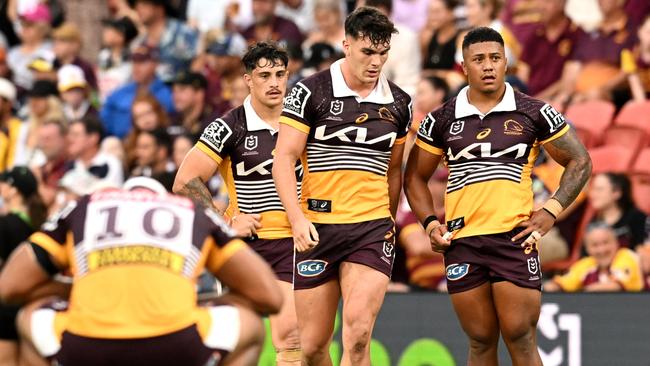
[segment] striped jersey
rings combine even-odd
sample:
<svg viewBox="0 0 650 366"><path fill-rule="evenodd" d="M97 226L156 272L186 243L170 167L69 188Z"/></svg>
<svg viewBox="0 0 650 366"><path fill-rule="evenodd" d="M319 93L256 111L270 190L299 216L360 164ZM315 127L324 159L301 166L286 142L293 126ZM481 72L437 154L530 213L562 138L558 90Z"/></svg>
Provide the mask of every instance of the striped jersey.
<svg viewBox="0 0 650 366"><path fill-rule="evenodd" d="M155 337L177 331L205 319L208 314L197 306L196 285L198 276L206 269L215 274L226 261L246 245L240 240L233 238L234 232L213 212L196 206L190 199L170 194L158 195L143 189L124 191L115 189L97 192L69 205L43 225L41 231L32 235L29 241L47 252L59 269L73 273L73 284L65 324L55 323L59 335L63 327L74 335L104 339L129 339Z"/></svg>
<svg viewBox="0 0 650 366"><path fill-rule="evenodd" d="M485 115L468 102L468 86L461 90L457 97L450 100L437 110L430 113L421 122L415 143L421 148L433 154L442 155L450 170L445 199L446 218L449 229L455 231L454 238L508 232L521 222L529 218L533 207L533 198L531 172L541 145L564 135L570 129L564 117L550 105L516 91L508 83L502 101Z"/></svg>
<svg viewBox="0 0 650 366"><path fill-rule="evenodd" d="M273 164L273 153L278 134L272 127L261 119L252 107L249 96L241 106L232 110L206 127L196 145L197 148L205 153L217 163L228 190L229 200L226 216L231 217L240 213L261 215L262 228L257 230L258 237L262 239L274 239L291 237L291 228L283 206L277 193L271 173ZM296 180L298 184L298 194L300 195L302 176L302 167L298 161L296 167Z"/></svg>
<svg viewBox="0 0 650 366"><path fill-rule="evenodd" d="M285 100L284 108L280 122L308 134L306 148L301 159L304 169L301 203L304 212L310 221L318 223L354 223L390 217L387 175L393 145L404 143L411 118L411 99L405 92L381 75L376 87L366 98L362 98L348 87L343 77L341 66L343 60L339 60L326 70L317 73L297 83Z"/></svg>

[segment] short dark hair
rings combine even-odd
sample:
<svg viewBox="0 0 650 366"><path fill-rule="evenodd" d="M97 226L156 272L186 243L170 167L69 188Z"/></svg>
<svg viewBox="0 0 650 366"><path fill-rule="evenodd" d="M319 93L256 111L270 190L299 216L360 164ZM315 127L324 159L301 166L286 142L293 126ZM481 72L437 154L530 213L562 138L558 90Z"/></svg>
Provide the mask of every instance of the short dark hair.
<svg viewBox="0 0 650 366"><path fill-rule="evenodd" d="M382 8L386 9L387 13L390 14L392 13L393 4L393 0L366 0L365 3L366 6L378 8Z"/></svg>
<svg viewBox="0 0 650 366"><path fill-rule="evenodd" d="M450 88L448 83L443 78L436 76L429 76L431 77L426 77L422 79L424 80L430 84L434 89L443 91L444 95L444 100L447 100L450 92Z"/></svg>
<svg viewBox="0 0 650 366"><path fill-rule="evenodd" d="M256 67L260 66L258 62L262 59L265 59L271 62L273 66L282 65L286 67L288 64L288 55L287 51L279 47L277 43L270 41L261 41L263 42L258 42L250 46L248 50L242 59L243 64L247 73L251 73Z"/></svg>
<svg viewBox="0 0 650 366"><path fill-rule="evenodd" d="M72 121L71 125L75 123L81 123L84 127L86 135L97 134L99 138L97 142L101 142L105 136L105 130L103 125L100 120L96 116L89 115L78 120Z"/></svg>
<svg viewBox="0 0 650 366"><path fill-rule="evenodd" d="M345 21L345 34L357 39L362 38L368 38L373 46L381 45L389 43L393 34L398 31L388 17L375 8L371 7L363 6L356 9L348 15Z"/></svg>
<svg viewBox="0 0 650 366"><path fill-rule="evenodd" d="M159 147L164 147L167 151L168 155L171 155L173 142L171 137L167 131L165 127L158 127L151 130L144 130L139 133L142 134L147 134L152 136Z"/></svg>
<svg viewBox="0 0 650 366"><path fill-rule="evenodd" d="M462 46L462 50L466 50L471 45L476 43L489 42L496 42L503 46L504 46L504 42L503 38L500 33L493 29L488 27L479 27L473 29L466 34L463 40Z"/></svg>

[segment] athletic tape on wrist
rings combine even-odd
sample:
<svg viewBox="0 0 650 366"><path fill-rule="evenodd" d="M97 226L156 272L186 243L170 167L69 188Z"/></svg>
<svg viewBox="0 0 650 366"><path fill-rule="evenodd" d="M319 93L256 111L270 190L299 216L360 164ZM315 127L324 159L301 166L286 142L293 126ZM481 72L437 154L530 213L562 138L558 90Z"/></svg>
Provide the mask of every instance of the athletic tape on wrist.
<svg viewBox="0 0 650 366"><path fill-rule="evenodd" d="M553 198L552 198L545 202L545 203L542 208L548 212L555 218L556 218L561 214L564 209L557 199Z"/></svg>

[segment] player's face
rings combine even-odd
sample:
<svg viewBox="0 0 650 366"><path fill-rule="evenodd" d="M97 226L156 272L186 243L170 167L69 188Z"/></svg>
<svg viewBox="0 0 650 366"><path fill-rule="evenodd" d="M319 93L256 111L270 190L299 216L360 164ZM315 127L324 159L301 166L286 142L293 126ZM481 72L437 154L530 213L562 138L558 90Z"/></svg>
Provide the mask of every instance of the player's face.
<svg viewBox="0 0 650 366"><path fill-rule="evenodd" d="M245 74L244 78L250 90L251 98L254 98L266 106L272 108L276 107L282 104L286 89L288 74L286 67L282 62L278 60L274 63L262 57L258 62L257 67L249 74Z"/></svg>
<svg viewBox="0 0 650 366"><path fill-rule="evenodd" d="M490 94L499 90L504 84L507 62L505 55L504 47L497 42L481 42L472 44L463 52L463 60L462 65L464 74L468 77L468 82L471 88L473 88L484 94Z"/></svg>
<svg viewBox="0 0 650 366"><path fill-rule="evenodd" d="M600 268L607 268L611 263L615 255L618 248L618 242L612 230L604 228L599 228L595 229L592 229L588 234L585 240L587 253L595 259Z"/></svg>
<svg viewBox="0 0 650 366"><path fill-rule="evenodd" d="M368 37L360 37L356 39L350 36L346 36L343 45L345 56L354 77L364 84L375 84L380 76L381 69L387 60L390 47L390 42L374 46Z"/></svg>

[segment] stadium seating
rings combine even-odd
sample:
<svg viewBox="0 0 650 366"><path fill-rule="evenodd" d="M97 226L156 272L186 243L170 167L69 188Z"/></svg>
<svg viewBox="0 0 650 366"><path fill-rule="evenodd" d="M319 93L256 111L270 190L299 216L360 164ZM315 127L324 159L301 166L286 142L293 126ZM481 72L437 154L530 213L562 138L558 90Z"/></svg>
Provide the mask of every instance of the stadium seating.
<svg viewBox="0 0 650 366"><path fill-rule="evenodd" d="M593 174L596 174L606 172L614 172L627 173L631 167L633 163L635 151L631 148L621 145L605 145L588 150L593 164Z"/></svg>
<svg viewBox="0 0 650 366"><path fill-rule="evenodd" d="M601 142L603 135L612 122L615 111L615 107L611 102L594 100L572 105L568 107L565 115L575 128L583 143L589 148L597 145Z"/></svg>
<svg viewBox="0 0 650 366"><path fill-rule="evenodd" d="M614 125L609 128L604 135L604 143L607 145L622 145L632 149L635 153L648 143L648 136L650 136L650 102L637 102L631 101L625 105L615 118Z"/></svg>
<svg viewBox="0 0 650 366"><path fill-rule="evenodd" d="M576 232L574 240L569 249L569 256L565 259L545 263L542 267L543 272L562 272L566 270L581 257L583 239L587 226L591 221L595 214L595 210L589 205L587 205Z"/></svg>

